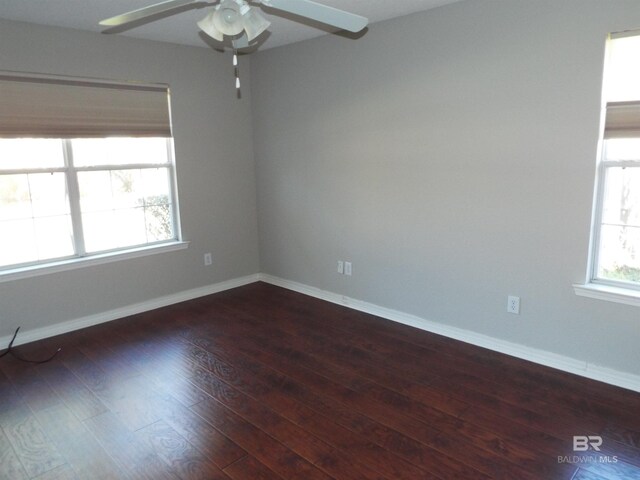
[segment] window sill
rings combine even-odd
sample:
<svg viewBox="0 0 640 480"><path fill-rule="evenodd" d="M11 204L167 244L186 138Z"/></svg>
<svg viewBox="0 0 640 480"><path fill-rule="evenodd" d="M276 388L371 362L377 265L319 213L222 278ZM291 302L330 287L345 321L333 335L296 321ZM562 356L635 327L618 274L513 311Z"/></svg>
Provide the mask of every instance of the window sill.
<svg viewBox="0 0 640 480"><path fill-rule="evenodd" d="M28 278L86 267L109 263L157 254L181 250L188 248L190 242L180 241L171 243L151 246L146 246L127 250L94 255L89 257L77 258L26 267L0 272L0 283L15 280Z"/></svg>
<svg viewBox="0 0 640 480"><path fill-rule="evenodd" d="M635 306L640 306L640 291L626 288L590 283L586 284L575 284L574 287L575 294L580 296Z"/></svg>

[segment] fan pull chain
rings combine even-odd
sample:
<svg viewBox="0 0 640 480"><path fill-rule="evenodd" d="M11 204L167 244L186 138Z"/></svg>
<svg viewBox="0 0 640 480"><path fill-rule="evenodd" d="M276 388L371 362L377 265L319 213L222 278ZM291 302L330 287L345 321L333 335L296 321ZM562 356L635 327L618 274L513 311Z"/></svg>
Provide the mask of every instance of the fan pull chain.
<svg viewBox="0 0 640 480"><path fill-rule="evenodd" d="M238 59L237 50L234 49L233 59L233 63L235 75L236 83L235 81L236 87L236 88L239 92L240 88L240 83L239 72Z"/></svg>

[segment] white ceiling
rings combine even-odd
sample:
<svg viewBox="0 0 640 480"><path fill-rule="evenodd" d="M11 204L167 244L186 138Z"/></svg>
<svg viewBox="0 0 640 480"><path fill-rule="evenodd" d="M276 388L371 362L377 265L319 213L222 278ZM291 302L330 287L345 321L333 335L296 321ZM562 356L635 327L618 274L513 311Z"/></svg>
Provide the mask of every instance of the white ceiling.
<svg viewBox="0 0 640 480"><path fill-rule="evenodd" d="M103 19L160 2L159 0L0 0L0 18L91 31L101 31L98 22ZM202 47L208 45L198 34L199 30L195 24L206 14L200 9L186 11L118 34L133 37ZM462 0L315 0L321 3L367 17L372 23L421 11L456 2ZM259 48L262 49L271 48L323 35L326 31L315 26L306 25L275 15L267 15L272 24L269 30L271 34Z"/></svg>

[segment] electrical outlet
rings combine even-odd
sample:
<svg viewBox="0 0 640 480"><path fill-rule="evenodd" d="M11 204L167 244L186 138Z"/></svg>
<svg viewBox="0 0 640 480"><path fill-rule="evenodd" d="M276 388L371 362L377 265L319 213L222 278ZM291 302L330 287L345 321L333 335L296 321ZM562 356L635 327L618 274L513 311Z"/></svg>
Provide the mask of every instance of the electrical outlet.
<svg viewBox="0 0 640 480"><path fill-rule="evenodd" d="M344 274L344 262L341 260L340 259L337 263L337 273L342 274Z"/></svg>
<svg viewBox="0 0 640 480"><path fill-rule="evenodd" d="M344 265L344 274L348 276L351 276L352 274L352 266L351 262L345 262Z"/></svg>
<svg viewBox="0 0 640 480"><path fill-rule="evenodd" d="M204 256L204 265L207 266L211 266L212 264L212 254L210 253L205 253Z"/></svg>
<svg viewBox="0 0 640 480"><path fill-rule="evenodd" d="M508 296L507 311L509 313L516 314L520 314L520 297L514 296Z"/></svg>

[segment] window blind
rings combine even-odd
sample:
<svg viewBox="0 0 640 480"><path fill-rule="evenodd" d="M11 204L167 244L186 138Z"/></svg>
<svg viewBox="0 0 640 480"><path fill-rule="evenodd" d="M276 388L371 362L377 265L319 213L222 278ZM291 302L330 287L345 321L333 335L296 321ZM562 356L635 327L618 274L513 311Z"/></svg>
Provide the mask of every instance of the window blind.
<svg viewBox="0 0 640 480"><path fill-rule="evenodd" d="M76 138L122 136L133 137L171 137L169 93L168 87L163 85L142 85L74 79L0 73L0 138Z"/></svg>
<svg viewBox="0 0 640 480"><path fill-rule="evenodd" d="M604 136L605 139L616 138L636 138L640 137L640 101L629 101L627 102L609 102L607 105Z"/></svg>

